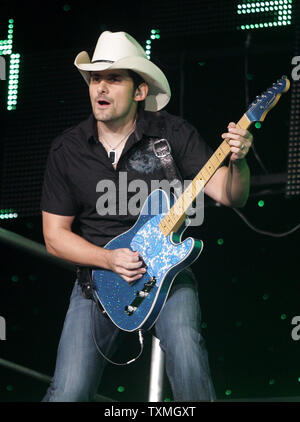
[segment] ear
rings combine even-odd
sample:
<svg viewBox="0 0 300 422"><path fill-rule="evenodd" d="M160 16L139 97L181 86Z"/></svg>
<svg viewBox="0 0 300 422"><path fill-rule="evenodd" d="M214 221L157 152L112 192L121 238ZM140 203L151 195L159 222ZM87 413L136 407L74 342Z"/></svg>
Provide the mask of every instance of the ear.
<svg viewBox="0 0 300 422"><path fill-rule="evenodd" d="M135 91L134 98L132 98L136 101L144 101L146 98L148 94L149 89L148 85L144 82L142 83L141 83Z"/></svg>

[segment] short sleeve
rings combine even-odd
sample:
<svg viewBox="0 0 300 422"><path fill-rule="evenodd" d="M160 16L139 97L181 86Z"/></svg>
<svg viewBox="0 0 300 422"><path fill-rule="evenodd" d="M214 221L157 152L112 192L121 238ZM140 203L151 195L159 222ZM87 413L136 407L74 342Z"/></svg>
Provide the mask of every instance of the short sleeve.
<svg viewBox="0 0 300 422"><path fill-rule="evenodd" d="M64 153L63 143L56 140L53 144L51 148L47 159L45 172L40 206L42 211L65 216L72 216L76 214L78 210L78 206L74 194L71 189L71 184L67 172L67 165Z"/></svg>

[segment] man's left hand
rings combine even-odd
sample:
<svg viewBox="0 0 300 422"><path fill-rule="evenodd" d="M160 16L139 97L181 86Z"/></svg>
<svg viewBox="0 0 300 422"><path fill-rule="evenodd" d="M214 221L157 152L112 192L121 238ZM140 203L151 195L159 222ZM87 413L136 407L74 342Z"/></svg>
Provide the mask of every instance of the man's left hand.
<svg viewBox="0 0 300 422"><path fill-rule="evenodd" d="M251 146L253 140L253 136L248 130L237 128L235 123L230 122L228 126L228 132L221 135L223 139L229 138L229 143L232 154L229 159L233 161L243 159L247 154Z"/></svg>

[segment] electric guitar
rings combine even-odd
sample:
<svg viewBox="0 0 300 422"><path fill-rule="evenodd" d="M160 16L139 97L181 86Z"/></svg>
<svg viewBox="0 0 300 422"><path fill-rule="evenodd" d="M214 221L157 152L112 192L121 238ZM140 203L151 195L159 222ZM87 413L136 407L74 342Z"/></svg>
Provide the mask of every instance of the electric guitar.
<svg viewBox="0 0 300 422"><path fill-rule="evenodd" d="M143 205L139 216L132 228L108 242L105 247L106 249L128 248L134 251L138 251L146 266L146 273L138 280L128 283L120 276L114 272L102 269L92 271L94 297L102 306L107 315L116 326L125 331L147 330L151 328L157 319L166 301L175 276L186 267L192 264L199 256L203 248L203 242L189 237L181 241L182 234L188 225L187 210L200 192L230 153L229 138L226 138L221 144L180 197L176 199L172 193L169 197L162 189L156 189L148 196ZM240 128L247 129L254 122L263 121L269 110L275 106L283 92L288 91L290 83L285 75L260 96L258 96L236 125Z"/></svg>

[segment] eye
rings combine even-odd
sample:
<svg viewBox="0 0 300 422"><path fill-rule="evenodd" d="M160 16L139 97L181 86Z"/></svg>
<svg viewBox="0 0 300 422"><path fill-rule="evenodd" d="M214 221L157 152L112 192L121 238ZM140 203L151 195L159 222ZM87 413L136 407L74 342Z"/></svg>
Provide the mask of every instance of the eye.
<svg viewBox="0 0 300 422"><path fill-rule="evenodd" d="M98 75L91 75L91 81L96 82L98 82L100 78Z"/></svg>
<svg viewBox="0 0 300 422"><path fill-rule="evenodd" d="M121 80L121 76L117 75L111 75L109 78L110 81L116 82L120 82Z"/></svg>

